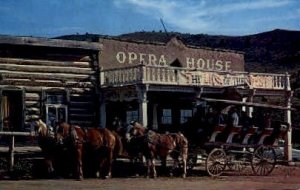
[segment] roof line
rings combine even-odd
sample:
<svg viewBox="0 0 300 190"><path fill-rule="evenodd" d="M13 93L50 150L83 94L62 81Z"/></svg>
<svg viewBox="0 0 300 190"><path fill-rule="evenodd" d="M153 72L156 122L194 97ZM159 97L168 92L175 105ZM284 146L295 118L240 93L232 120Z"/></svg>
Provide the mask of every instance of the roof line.
<svg viewBox="0 0 300 190"><path fill-rule="evenodd" d="M0 44L24 45L35 46L55 47L68 48L80 49L93 50L100 50L102 49L102 45L100 43L94 42L78 41L70 40L54 39L38 37L22 37L18 36L0 35Z"/></svg>
<svg viewBox="0 0 300 190"><path fill-rule="evenodd" d="M166 42L161 42L141 40L125 39L120 37L103 36L98 38L101 44L101 39L115 40L116 41L132 43L141 44L157 45L162 46L166 46L169 41L173 39L172 38L176 38L182 42L186 47L194 49L200 49L214 51L227 52L232 53L245 54L245 53L241 51L231 50L229 49L213 48L208 47L200 46L189 45L183 42L180 38L181 37L176 36L172 37L171 39Z"/></svg>

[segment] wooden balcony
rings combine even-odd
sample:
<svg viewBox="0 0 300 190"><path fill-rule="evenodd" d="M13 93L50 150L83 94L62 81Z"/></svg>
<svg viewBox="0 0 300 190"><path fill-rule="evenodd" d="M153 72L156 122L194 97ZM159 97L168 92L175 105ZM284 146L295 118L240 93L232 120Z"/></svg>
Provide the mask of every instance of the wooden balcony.
<svg viewBox="0 0 300 190"><path fill-rule="evenodd" d="M130 67L106 70L102 70L100 74L101 84L101 88L110 87L114 87L138 84L153 84L166 85L189 86L203 86L214 87L237 86L247 86L254 89L286 90L290 90L289 74L254 73L242 72L222 72L210 71L196 70L174 67L163 67L153 66L139 65Z"/></svg>

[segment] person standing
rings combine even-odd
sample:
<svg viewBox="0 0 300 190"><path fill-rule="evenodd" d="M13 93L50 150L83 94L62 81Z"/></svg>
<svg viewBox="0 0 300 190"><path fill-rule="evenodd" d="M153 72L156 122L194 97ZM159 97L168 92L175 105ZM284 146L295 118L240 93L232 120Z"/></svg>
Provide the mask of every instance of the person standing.
<svg viewBox="0 0 300 190"><path fill-rule="evenodd" d="M239 116L237 112L237 108L236 107L232 107L232 108L230 112L230 119L229 117L230 124L231 126L236 127L239 125Z"/></svg>

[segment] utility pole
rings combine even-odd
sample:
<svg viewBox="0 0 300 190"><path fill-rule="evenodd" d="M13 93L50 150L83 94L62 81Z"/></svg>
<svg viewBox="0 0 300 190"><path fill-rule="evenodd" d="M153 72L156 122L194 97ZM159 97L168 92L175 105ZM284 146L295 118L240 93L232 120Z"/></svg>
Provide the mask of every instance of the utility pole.
<svg viewBox="0 0 300 190"><path fill-rule="evenodd" d="M168 38L169 36L169 35L167 31L162 18L160 18L161 23L167 36Z"/></svg>

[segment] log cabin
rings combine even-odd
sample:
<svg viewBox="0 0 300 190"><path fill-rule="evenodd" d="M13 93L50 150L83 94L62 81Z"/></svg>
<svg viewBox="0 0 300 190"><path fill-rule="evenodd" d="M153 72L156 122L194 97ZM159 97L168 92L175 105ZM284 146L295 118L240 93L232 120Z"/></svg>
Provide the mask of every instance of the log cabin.
<svg viewBox="0 0 300 190"><path fill-rule="evenodd" d="M23 131L30 130L30 123L32 119L39 118L43 119L47 124L52 126L58 121L64 121L85 126L98 126L99 114L98 108L99 92L99 66L98 57L101 50L101 44L92 42L84 42L54 39L28 37L2 36L0 38L0 98L1 102L0 121L0 130L9 131Z"/></svg>

